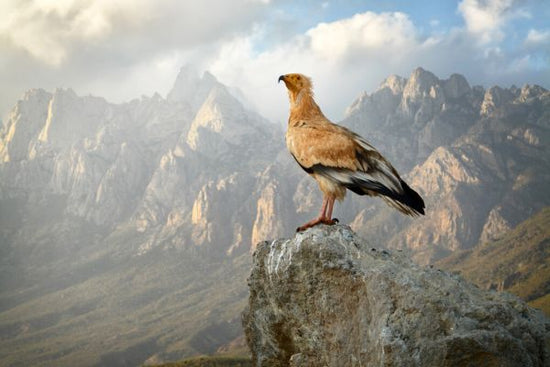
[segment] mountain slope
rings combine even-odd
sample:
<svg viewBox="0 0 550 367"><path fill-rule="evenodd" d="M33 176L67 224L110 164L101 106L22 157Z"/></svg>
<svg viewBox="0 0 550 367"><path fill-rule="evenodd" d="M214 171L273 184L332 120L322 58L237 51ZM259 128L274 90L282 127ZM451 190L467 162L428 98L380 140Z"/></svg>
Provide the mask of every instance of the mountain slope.
<svg viewBox="0 0 550 367"><path fill-rule="evenodd" d="M176 360L188 356L211 353L240 334L240 321L237 316L244 306L244 300L247 294L245 285L249 264L246 254L232 261L218 262L206 262L196 258L189 258L177 253L162 253L155 251L134 259L97 260L94 264L88 264L88 274L83 274L84 267L79 267L76 273L70 272L62 276L67 284L63 287L51 288L45 293L19 306L4 311L0 316L0 328L2 337L3 365L70 365L138 365L151 358L162 360ZM218 341L209 336L202 330L208 330L217 335ZM48 284L36 284L45 289Z"/></svg>
<svg viewBox="0 0 550 367"><path fill-rule="evenodd" d="M538 213L521 223L498 240L485 243L474 248L454 254L438 262L437 266L450 271L459 271L466 279L483 288L511 292L541 309L550 317L550 303L548 303L548 295L550 291L550 207L546 207Z"/></svg>
<svg viewBox="0 0 550 367"><path fill-rule="evenodd" d="M1 132L0 197L0 325L2 365L137 365L150 358L161 361L212 352L236 338L240 331L239 314L244 304L248 258L257 203L262 189L256 179L271 163L282 148L282 142L266 145L279 130L256 113L248 110L213 76L191 77L184 68L168 100L156 95L116 106L96 97L80 97L70 90L57 89L54 93L38 90L28 92L18 104ZM192 100L180 99L191 94Z"/></svg>

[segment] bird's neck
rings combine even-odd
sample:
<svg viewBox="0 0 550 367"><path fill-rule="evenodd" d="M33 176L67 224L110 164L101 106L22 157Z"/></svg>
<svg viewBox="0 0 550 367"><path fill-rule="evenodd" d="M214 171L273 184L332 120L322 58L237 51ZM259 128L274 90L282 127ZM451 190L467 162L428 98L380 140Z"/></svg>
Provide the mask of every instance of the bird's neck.
<svg viewBox="0 0 550 367"><path fill-rule="evenodd" d="M324 116L320 108L316 103L312 95L311 91L303 90L298 93L289 93L290 101L290 117L289 121L297 119L305 119L320 116Z"/></svg>

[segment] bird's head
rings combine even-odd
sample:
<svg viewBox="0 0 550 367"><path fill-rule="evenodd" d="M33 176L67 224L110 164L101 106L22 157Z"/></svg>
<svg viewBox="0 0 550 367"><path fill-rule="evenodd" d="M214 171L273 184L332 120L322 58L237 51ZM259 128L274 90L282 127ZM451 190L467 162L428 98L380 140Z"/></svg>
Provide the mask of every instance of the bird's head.
<svg viewBox="0 0 550 367"><path fill-rule="evenodd" d="M278 80L279 82L282 81L284 82L289 92L296 95L302 91L306 91L311 92L312 87L312 83L310 78L304 75L296 73L281 75Z"/></svg>
<svg viewBox="0 0 550 367"><path fill-rule="evenodd" d="M280 83L281 79L285 84L288 90L289 97L292 110L298 108L305 103L308 104L314 103L313 98L312 83L310 78L302 74L294 73L289 74L281 75L278 80Z"/></svg>

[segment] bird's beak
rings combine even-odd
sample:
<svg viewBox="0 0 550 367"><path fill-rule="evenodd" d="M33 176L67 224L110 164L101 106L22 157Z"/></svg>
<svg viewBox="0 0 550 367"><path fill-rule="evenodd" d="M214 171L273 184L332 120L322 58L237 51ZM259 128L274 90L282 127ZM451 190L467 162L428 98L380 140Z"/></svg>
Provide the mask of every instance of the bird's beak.
<svg viewBox="0 0 550 367"><path fill-rule="evenodd" d="M284 82L285 76L285 75L281 75L280 77L279 75L278 82L279 83L282 79Z"/></svg>

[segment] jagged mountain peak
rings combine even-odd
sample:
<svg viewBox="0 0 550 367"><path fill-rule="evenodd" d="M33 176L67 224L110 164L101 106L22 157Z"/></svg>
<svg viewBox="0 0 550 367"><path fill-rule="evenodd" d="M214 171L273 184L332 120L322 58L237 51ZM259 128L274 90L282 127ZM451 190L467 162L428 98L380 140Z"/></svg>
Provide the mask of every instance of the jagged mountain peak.
<svg viewBox="0 0 550 367"><path fill-rule="evenodd" d="M78 96L75 91L71 88L56 87L54 90L54 98L57 96L65 96L74 98L78 98Z"/></svg>
<svg viewBox="0 0 550 367"><path fill-rule="evenodd" d="M198 110L191 126L191 131L193 131L200 127L211 130L220 133L227 123L240 123L238 117L244 112L241 104L227 90L224 86L218 85L212 87L203 103Z"/></svg>
<svg viewBox="0 0 550 367"><path fill-rule="evenodd" d="M26 101L30 100L34 98L42 98L44 97L51 98L51 93L42 88L32 88L24 92L23 97L22 95L21 100Z"/></svg>
<svg viewBox="0 0 550 367"><path fill-rule="evenodd" d="M218 81L216 77L211 73L207 70L203 73L201 80L204 82L213 83L218 83Z"/></svg>
<svg viewBox="0 0 550 367"><path fill-rule="evenodd" d="M392 74L383 81L380 85L378 89L378 91L383 90L381 89L388 88L394 94L398 94L402 93L405 86L407 82L407 79L397 75L393 74Z"/></svg>
<svg viewBox="0 0 550 367"><path fill-rule="evenodd" d="M189 66L182 66L178 75L170 92L168 93L167 98L170 101L188 103L193 110L197 110L200 106L210 91L215 86L223 86L210 72L205 71L201 77L196 70Z"/></svg>
<svg viewBox="0 0 550 367"><path fill-rule="evenodd" d="M183 65L180 69L178 74L174 83L174 87L179 86L182 84L194 84L200 80L199 72L193 67L189 65Z"/></svg>
<svg viewBox="0 0 550 367"><path fill-rule="evenodd" d="M52 98L52 94L42 89L31 89L26 92L11 111L0 132L0 162L20 161L28 157L30 147L30 140L36 139L47 117L48 106Z"/></svg>
<svg viewBox="0 0 550 367"><path fill-rule="evenodd" d="M412 72L408 80L411 81L411 80L415 82L437 82L439 79L434 73L421 67L416 67Z"/></svg>
<svg viewBox="0 0 550 367"><path fill-rule="evenodd" d="M403 89L403 98L408 100L415 101L420 99L428 94L434 86L440 84L440 80L431 72L427 71L420 67L417 67L412 73Z"/></svg>
<svg viewBox="0 0 550 367"><path fill-rule="evenodd" d="M548 90L538 85L532 85L526 84L521 88L519 97L518 97L521 102L525 101L531 98L539 97L540 96L548 93Z"/></svg>
<svg viewBox="0 0 550 367"><path fill-rule="evenodd" d="M538 85L532 85L526 84L520 89L514 86L507 88L503 88L499 86L493 86L486 90L483 97L480 114L483 115L489 115L500 107L510 102L517 103L522 103L539 98L544 98L550 94L546 89Z"/></svg>
<svg viewBox="0 0 550 367"><path fill-rule="evenodd" d="M195 120L200 120L204 113L214 113L219 118L234 118L236 114L240 114L244 109L244 108L238 99L231 94L225 86L219 84L212 87L196 115Z"/></svg>
<svg viewBox="0 0 550 367"><path fill-rule="evenodd" d="M503 88L499 86L493 86L486 90L482 102L480 111L480 115L485 116L491 115L496 109L509 102L514 99L514 94L511 90Z"/></svg>
<svg viewBox="0 0 550 367"><path fill-rule="evenodd" d="M443 81L444 83L444 90L446 98L458 98L470 92L471 88L467 80L463 75L454 73L448 79Z"/></svg>
<svg viewBox="0 0 550 367"><path fill-rule="evenodd" d="M254 144L258 137L264 136L271 125L257 113L247 110L237 98L224 86L220 84L213 87L199 109L192 123L186 138L187 145L192 149L203 153L211 157L219 157L244 148L245 144Z"/></svg>
<svg viewBox="0 0 550 367"><path fill-rule="evenodd" d="M470 94L473 90L463 75L454 73L447 79L440 79L434 74L418 66L408 78L393 74L386 78L379 86L375 92L370 95L363 91L359 96L346 110L346 119L358 114L368 114L375 110L378 116L387 115L393 112L418 120L423 124L436 113L443 108L444 103L448 100L455 100L463 96ZM419 109L422 109L421 116L415 116Z"/></svg>

